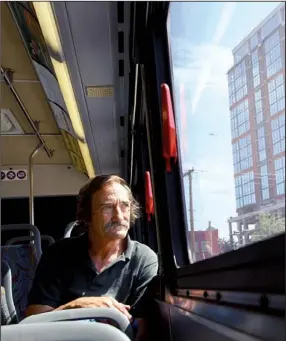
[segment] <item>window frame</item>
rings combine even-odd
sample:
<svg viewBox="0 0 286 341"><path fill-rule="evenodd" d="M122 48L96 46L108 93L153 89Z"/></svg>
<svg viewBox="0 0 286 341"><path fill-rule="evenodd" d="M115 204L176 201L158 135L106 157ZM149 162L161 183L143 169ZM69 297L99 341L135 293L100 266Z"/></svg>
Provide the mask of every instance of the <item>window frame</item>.
<svg viewBox="0 0 286 341"><path fill-rule="evenodd" d="M190 263L187 238L187 232L186 211L183 192L183 183L181 159L178 151L178 162L173 165L172 171L167 173L164 159L162 155L162 123L161 94L160 87L162 83L168 84L173 97L173 79L167 23L170 2L149 2L147 7L142 2L132 3L135 8L135 33L131 34L133 47L138 53L136 57L132 56L131 63L141 63L141 78L146 90L146 98L148 105L146 123L152 182L155 200L155 214L159 238L158 242L161 251L160 258L162 269L161 275L170 292L177 293L179 289L194 288L229 290L284 292L284 286L285 280L283 272L285 264L285 234L255 243L234 251L229 252L195 263ZM177 145L179 151L181 141L177 137ZM176 110L173 105L176 127ZM271 276L264 275L271 270ZM264 282L260 282L262 278L266 278Z"/></svg>

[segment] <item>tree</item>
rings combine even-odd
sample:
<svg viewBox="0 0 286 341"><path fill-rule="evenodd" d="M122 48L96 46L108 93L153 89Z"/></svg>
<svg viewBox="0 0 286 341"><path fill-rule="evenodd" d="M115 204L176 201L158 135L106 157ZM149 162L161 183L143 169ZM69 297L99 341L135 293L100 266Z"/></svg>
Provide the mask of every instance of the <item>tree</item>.
<svg viewBox="0 0 286 341"><path fill-rule="evenodd" d="M264 239L269 238L280 233L286 232L285 231L285 217L277 217L273 214L261 214L259 218L259 222L258 226L251 235L251 242L259 241Z"/></svg>

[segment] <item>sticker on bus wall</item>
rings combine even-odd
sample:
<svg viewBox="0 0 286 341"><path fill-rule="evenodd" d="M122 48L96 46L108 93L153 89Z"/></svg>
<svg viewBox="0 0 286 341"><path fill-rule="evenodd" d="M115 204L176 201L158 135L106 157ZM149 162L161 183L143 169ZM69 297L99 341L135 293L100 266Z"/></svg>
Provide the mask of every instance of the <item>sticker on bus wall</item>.
<svg viewBox="0 0 286 341"><path fill-rule="evenodd" d="M114 90L113 86L112 86L106 85L108 86L87 86L86 89L86 93L87 97L92 98L97 98L112 97L114 94Z"/></svg>
<svg viewBox="0 0 286 341"><path fill-rule="evenodd" d="M23 169L19 169L15 170L14 169L12 170L2 170L1 173L1 181L18 181L27 180L28 177L27 170Z"/></svg>

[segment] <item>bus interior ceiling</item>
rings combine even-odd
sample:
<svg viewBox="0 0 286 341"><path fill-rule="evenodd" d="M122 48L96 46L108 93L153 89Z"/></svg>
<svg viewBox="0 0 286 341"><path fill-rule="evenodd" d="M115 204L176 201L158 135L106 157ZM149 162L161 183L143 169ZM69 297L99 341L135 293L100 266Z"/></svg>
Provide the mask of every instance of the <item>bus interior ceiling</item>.
<svg viewBox="0 0 286 341"><path fill-rule="evenodd" d="M55 48L50 46L43 27L44 18L27 2L17 2L13 3L1 2L1 9L1 57L1 152L2 176L1 186L2 208L2 224L13 223L29 223L28 198L30 194L29 181L29 160L32 154L43 141L44 145L33 155L33 191L35 206L35 223L40 230L60 238L67 223L75 219L76 196L79 189L88 178L90 169L96 174L119 174L126 178L126 159L128 99L128 31L124 20L128 15L129 6L124 6L125 13L117 18L117 2L88 2L83 6L78 2L58 2L50 3L56 22L60 43L57 48L61 50L61 63L67 65L75 101L72 105L78 109L84 132L81 137L77 129L76 119L69 113L74 110L67 101L67 95L62 93L60 74L54 68L53 58L57 59ZM79 147L80 143L88 147L89 159L84 157ZM18 171L23 171L24 179L18 177ZM19 105L24 105L26 112ZM38 137L34 131L38 129ZM51 210L56 213L51 216Z"/></svg>

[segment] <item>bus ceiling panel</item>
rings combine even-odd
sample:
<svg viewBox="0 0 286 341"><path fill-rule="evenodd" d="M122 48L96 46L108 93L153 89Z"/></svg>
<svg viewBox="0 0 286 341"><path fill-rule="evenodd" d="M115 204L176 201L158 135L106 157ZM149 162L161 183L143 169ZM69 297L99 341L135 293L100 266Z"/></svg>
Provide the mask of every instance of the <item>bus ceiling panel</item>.
<svg viewBox="0 0 286 341"><path fill-rule="evenodd" d="M56 151L54 157L49 158L43 150L39 153L35 159L35 163L45 164L48 163L71 163L71 159L61 137L54 116L45 96L42 86L34 69L33 65L25 47L18 29L6 2L1 2L1 38L3 49L1 49L1 66L6 70L11 68L12 72L9 77L16 92L28 114L33 122L38 122L37 128L40 133L46 142L49 149ZM27 164L30 155L39 142L32 127L16 99L3 78L1 80L1 141L4 148L2 148L2 164Z"/></svg>
<svg viewBox="0 0 286 341"><path fill-rule="evenodd" d="M119 77L119 59L123 59L125 67L128 61L128 54L118 52L118 30L125 29L124 23L117 27L117 14L115 4L104 2L53 2L53 8L59 29L62 46L68 66L79 107L88 143L95 162L97 173L121 172L120 150L124 147L124 129L120 129L120 116L127 114L128 84L123 77ZM128 68L124 67L124 73L128 72ZM126 36L125 42L129 41ZM123 49L128 52L127 48Z"/></svg>
<svg viewBox="0 0 286 341"><path fill-rule="evenodd" d="M18 165L20 164L27 165L29 160L29 156L37 144L37 140L35 136L5 136L1 136L1 145L5 147L1 151L1 165ZM54 149L53 157L49 158L43 149L39 151L34 159L34 164L71 164L71 159L67 150L65 147L63 139L61 135L49 135L47 136L43 136L46 143L53 151Z"/></svg>

